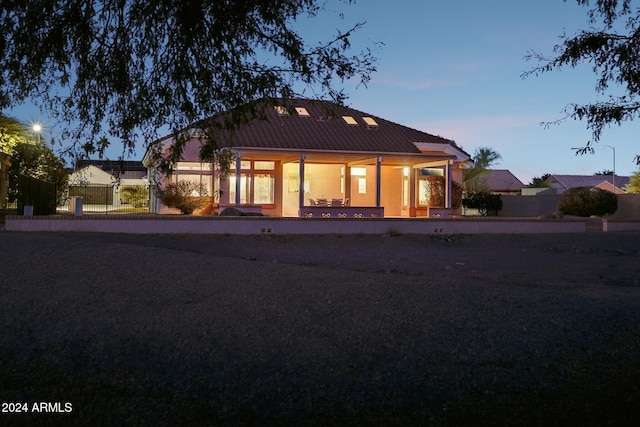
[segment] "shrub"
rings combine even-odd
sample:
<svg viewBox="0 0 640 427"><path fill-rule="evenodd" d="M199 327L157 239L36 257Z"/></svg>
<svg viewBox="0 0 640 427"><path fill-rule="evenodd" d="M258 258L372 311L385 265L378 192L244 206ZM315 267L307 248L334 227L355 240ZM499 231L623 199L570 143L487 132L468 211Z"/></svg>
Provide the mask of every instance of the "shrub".
<svg viewBox="0 0 640 427"><path fill-rule="evenodd" d="M147 203L149 196L148 189L143 186L137 185L127 185L120 188L120 198L123 203L130 204L137 208L143 207Z"/></svg>
<svg viewBox="0 0 640 427"><path fill-rule="evenodd" d="M614 193L595 187L575 187L567 190L562 194L558 208L562 212L567 215L571 215L583 217L596 216L601 216L614 213L617 209L617 197Z"/></svg>
<svg viewBox="0 0 640 427"><path fill-rule="evenodd" d="M480 192L470 193L465 196L462 201L462 206L469 209L477 209L482 216L487 216L488 212L497 212L502 209L503 203L500 195L482 191Z"/></svg>
<svg viewBox="0 0 640 427"><path fill-rule="evenodd" d="M201 184L190 181L183 180L167 184L162 195L162 200L165 205L169 207L175 208L180 210L182 214L190 214L196 209L202 208L208 201L206 188Z"/></svg>
<svg viewBox="0 0 640 427"><path fill-rule="evenodd" d="M435 207L444 207L445 203L445 181L444 177L438 176L429 176L425 178L425 194L427 201L428 206Z"/></svg>
<svg viewBox="0 0 640 427"><path fill-rule="evenodd" d="M426 178L426 197L428 206L433 207L445 207L445 197L446 193L445 190L446 182L444 177L440 176L430 176ZM451 209L457 209L461 206L462 194L462 185L452 179L451 186L452 184L451 193Z"/></svg>

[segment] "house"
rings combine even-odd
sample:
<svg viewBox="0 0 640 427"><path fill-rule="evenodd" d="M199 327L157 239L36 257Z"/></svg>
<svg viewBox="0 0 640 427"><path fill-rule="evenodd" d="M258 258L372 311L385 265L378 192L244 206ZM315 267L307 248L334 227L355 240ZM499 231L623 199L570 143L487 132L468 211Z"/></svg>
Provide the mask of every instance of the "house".
<svg viewBox="0 0 640 427"><path fill-rule="evenodd" d="M83 197L84 204L94 204L119 206L124 203L119 194L121 189L126 186L145 187L145 193L148 188L147 170L140 161L129 161L89 160L77 160L76 165L76 170L70 174L68 179L69 189L69 196Z"/></svg>
<svg viewBox="0 0 640 427"><path fill-rule="evenodd" d="M125 182L130 185L142 185L146 184L147 170L141 161L130 161L96 160L77 160L75 169L78 171L80 176L85 175L85 178L92 178L81 172L90 166L105 172L112 177L112 180L118 180ZM104 179L103 175L99 173L95 175L97 181ZM95 170L87 170L87 172L95 172ZM92 183L90 179L88 183Z"/></svg>
<svg viewBox="0 0 640 427"><path fill-rule="evenodd" d="M485 190L491 193L506 195L520 195L521 191L525 186L515 175L508 170L492 169L473 178L474 184L471 185L472 189L474 187ZM468 181L467 184L469 186Z"/></svg>
<svg viewBox="0 0 640 427"><path fill-rule="evenodd" d="M623 187L628 184L630 177L626 176L618 176L606 175L551 175L543 182L550 188L555 189L556 194L562 194L566 189L577 187L597 187L614 193L614 180L615 182L615 194L625 194Z"/></svg>
<svg viewBox="0 0 640 427"><path fill-rule="evenodd" d="M142 162L161 187L170 181L189 180L204 184L208 194L220 194L212 202L211 209L220 211L228 207L257 212L272 216L299 217L338 217L427 216L433 207L428 206L430 184L434 177L440 177L445 193L443 208L451 208L451 181L462 182L462 169L472 166L470 156L450 140L407 127L364 112L325 101L295 99L284 104L266 100L256 101L265 119L255 119L233 133L217 132L216 137L220 146L229 148L235 157L228 177L222 178L213 164L200 162L198 154L203 141L194 127L181 157L170 176L164 176L157 167L159 158L167 155L174 136L167 136L150 144ZM151 209L158 213L174 212L152 196ZM223 121L226 113L216 118Z"/></svg>

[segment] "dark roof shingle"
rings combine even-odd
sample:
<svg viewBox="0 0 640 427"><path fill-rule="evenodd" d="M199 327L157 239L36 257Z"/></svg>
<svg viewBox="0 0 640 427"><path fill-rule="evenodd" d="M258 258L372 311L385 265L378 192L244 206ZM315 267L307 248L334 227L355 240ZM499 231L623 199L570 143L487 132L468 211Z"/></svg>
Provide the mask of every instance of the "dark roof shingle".
<svg viewBox="0 0 640 427"><path fill-rule="evenodd" d="M389 153L421 153L414 143L435 143L452 145L459 149L453 141L404 126L367 113L326 101L297 99L287 102L289 113L284 115L279 113L272 102L263 101L266 120L254 120L234 133L232 143L234 147L306 150L320 150ZM304 108L309 115L300 115L293 109L297 107ZM364 117L369 117L374 120L377 126L370 125L365 122ZM342 116L352 117L357 124L348 124Z"/></svg>

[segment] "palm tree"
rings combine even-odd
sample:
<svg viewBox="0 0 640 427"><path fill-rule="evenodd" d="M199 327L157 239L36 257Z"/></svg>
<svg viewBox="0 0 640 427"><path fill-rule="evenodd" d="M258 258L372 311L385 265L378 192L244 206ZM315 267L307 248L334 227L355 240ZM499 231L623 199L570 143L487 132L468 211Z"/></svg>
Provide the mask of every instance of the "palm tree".
<svg viewBox="0 0 640 427"><path fill-rule="evenodd" d="M473 158L474 164L473 168L463 170L463 185L465 192L470 193L475 192L488 191L488 188L485 175L488 173L490 167L499 161L502 157L498 152L488 147L481 147L476 149Z"/></svg>

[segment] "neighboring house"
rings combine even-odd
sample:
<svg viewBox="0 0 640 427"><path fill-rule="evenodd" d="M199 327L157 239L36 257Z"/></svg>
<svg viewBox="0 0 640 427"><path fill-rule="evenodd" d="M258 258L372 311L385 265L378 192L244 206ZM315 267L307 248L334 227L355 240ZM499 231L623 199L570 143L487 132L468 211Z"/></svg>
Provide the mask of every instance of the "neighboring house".
<svg viewBox="0 0 640 427"><path fill-rule="evenodd" d="M76 163L76 170L79 171L89 166L93 166L111 175L115 180L119 179L124 182L129 183L126 185L145 185L147 177L147 170L141 161L123 161L101 160L78 160Z"/></svg>
<svg viewBox="0 0 640 427"><path fill-rule="evenodd" d="M122 204L119 195L120 189L125 186L140 186L148 188L147 170L140 161L127 161L123 162L103 160L79 160L76 164L76 171L70 174L68 179L69 189L69 196L83 197L84 204L97 204L118 205Z"/></svg>
<svg viewBox="0 0 640 427"><path fill-rule="evenodd" d="M614 177L610 175L551 175L543 182L550 188L554 188L557 194L562 194L566 189L577 187L597 187L613 193L614 188L613 185ZM627 176L621 176L615 175L615 194L626 194L622 187L626 186L630 178Z"/></svg>
<svg viewBox="0 0 640 427"><path fill-rule="evenodd" d="M519 179L508 170L492 169L472 179L477 182L477 188L485 188L489 192L504 195L520 195L521 191L525 186Z"/></svg>
<svg viewBox="0 0 640 427"><path fill-rule="evenodd" d="M161 188L169 181L190 180L204 184L209 195L220 193L209 208L221 210L228 207L261 212L273 216L349 216L362 217L403 216L412 217L429 215L428 193L433 176L441 176L445 189L445 207L451 207L451 181L462 181L462 170L471 166L470 156L450 140L406 127L360 111L328 102L301 99L290 101L286 109L267 101L257 101L267 120L251 121L232 134L216 133L220 146L229 147L236 157L231 174L222 180L212 164L199 162L200 141L196 127L192 128L192 137L186 144L182 158L170 176L164 176L157 168L159 157L166 156L174 138L170 135L150 144L142 161ZM152 195L152 211L163 213L171 211ZM223 121L225 113L216 118Z"/></svg>

